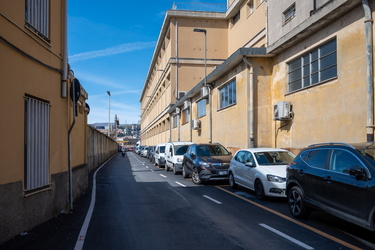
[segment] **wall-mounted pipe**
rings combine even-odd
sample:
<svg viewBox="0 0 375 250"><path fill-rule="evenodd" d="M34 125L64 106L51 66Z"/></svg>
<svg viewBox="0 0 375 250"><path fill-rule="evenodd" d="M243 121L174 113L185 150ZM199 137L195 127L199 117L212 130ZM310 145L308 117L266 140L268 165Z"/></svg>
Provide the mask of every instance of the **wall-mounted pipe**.
<svg viewBox="0 0 375 250"><path fill-rule="evenodd" d="M373 71L373 41L372 22L373 24L371 9L369 5L368 0L362 0L362 3L365 15L365 28L366 50L366 55L367 85L367 125L366 127L367 141L374 141L374 83L373 76L374 78Z"/></svg>
<svg viewBox="0 0 375 250"><path fill-rule="evenodd" d="M243 61L247 66L249 70L249 93L250 97L249 102L249 146L250 148L254 148L255 143L254 142L254 89L253 70L253 65L248 61L246 57L243 57Z"/></svg>

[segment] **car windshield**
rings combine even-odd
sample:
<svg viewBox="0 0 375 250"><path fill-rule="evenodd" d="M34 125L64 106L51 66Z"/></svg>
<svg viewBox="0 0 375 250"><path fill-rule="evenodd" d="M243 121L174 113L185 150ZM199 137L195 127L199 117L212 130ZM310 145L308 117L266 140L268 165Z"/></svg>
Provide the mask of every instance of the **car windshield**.
<svg viewBox="0 0 375 250"><path fill-rule="evenodd" d="M255 156L259 165L286 165L293 161L294 157L291 153L283 151L275 152L277 151L273 152L260 152L254 153Z"/></svg>
<svg viewBox="0 0 375 250"><path fill-rule="evenodd" d="M185 154L189 146L190 145L182 145L180 146L175 146L175 155L181 155Z"/></svg>
<svg viewBox="0 0 375 250"><path fill-rule="evenodd" d="M198 156L217 156L226 155L230 155L230 154L223 146L219 145L199 145L201 146L197 146L197 152Z"/></svg>

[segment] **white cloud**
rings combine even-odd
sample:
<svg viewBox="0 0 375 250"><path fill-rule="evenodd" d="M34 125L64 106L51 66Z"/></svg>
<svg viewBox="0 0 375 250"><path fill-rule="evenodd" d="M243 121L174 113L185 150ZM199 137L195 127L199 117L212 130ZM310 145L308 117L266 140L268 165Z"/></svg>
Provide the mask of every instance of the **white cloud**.
<svg viewBox="0 0 375 250"><path fill-rule="evenodd" d="M137 42L133 43L128 43L106 49L93 51L80 53L70 56L69 59L70 62L75 62L92 59L94 58L115 55L133 51L146 49L149 48L154 48L155 46L155 42Z"/></svg>

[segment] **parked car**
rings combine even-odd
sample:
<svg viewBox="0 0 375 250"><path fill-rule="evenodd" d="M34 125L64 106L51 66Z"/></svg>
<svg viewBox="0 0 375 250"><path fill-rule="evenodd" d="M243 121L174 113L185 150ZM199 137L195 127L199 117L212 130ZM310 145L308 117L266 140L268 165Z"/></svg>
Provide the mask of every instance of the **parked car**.
<svg viewBox="0 0 375 250"><path fill-rule="evenodd" d="M193 142L171 142L166 144L165 155L166 160L165 171L169 171L169 169L173 170L173 173L176 174L182 172L182 164L183 156L186 152L188 148L192 143Z"/></svg>
<svg viewBox="0 0 375 250"><path fill-rule="evenodd" d="M155 164L161 167L165 166L165 149L166 143L161 143L156 145L154 157L155 161Z"/></svg>
<svg viewBox="0 0 375 250"><path fill-rule="evenodd" d="M287 193L289 210L294 217L301 218L306 218L310 213L312 209L317 209L370 230L375 231L374 223L375 215L375 145L373 141L366 143L347 144L341 143L327 143L311 145L302 151L287 168Z"/></svg>
<svg viewBox="0 0 375 250"><path fill-rule="evenodd" d="M150 146L146 157L150 160L150 162L154 163L154 154L156 146Z"/></svg>
<svg viewBox="0 0 375 250"><path fill-rule="evenodd" d="M140 156L145 157L147 157L148 152L149 148L150 147L147 146L143 147L143 148L140 152Z"/></svg>
<svg viewBox="0 0 375 250"><path fill-rule="evenodd" d="M274 148L251 148L249 149L242 149L236 152L230 163L229 174L229 183L231 188L235 188L239 185L254 191L257 198L261 200L265 199L267 196L276 197L286 197L285 191L286 187L286 168L287 164L291 163L295 157L293 154L286 150Z"/></svg>
<svg viewBox="0 0 375 250"><path fill-rule="evenodd" d="M190 145L186 153L184 154L182 170L183 177L186 178L192 175L192 180L195 184L199 184L213 180L228 180L228 171L232 155L225 147L217 143L212 144L194 144Z"/></svg>

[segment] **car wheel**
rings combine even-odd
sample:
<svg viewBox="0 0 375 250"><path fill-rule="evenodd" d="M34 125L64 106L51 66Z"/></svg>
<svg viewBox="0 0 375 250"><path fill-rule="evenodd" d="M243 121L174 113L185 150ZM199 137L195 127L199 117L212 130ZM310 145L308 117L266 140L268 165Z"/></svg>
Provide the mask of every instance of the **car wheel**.
<svg viewBox="0 0 375 250"><path fill-rule="evenodd" d="M189 176L186 171L186 168L184 164L183 163L182 170L182 174L183 178L188 178Z"/></svg>
<svg viewBox="0 0 375 250"><path fill-rule="evenodd" d="M297 186L293 186L289 191L287 195L288 199L288 206L291 213L294 217L299 218L305 218L309 215L310 211L307 207L304 200L304 196L302 190Z"/></svg>
<svg viewBox="0 0 375 250"><path fill-rule="evenodd" d="M265 198L264 188L262 182L258 179L257 181L256 179L254 190L255 188L255 193L256 197L260 200L264 200Z"/></svg>
<svg viewBox="0 0 375 250"><path fill-rule="evenodd" d="M172 166L173 174L175 175L179 174L178 173L174 164Z"/></svg>
<svg viewBox="0 0 375 250"><path fill-rule="evenodd" d="M194 184L202 184L202 181L199 176L198 170L195 168L192 173L192 180Z"/></svg>
<svg viewBox="0 0 375 250"><path fill-rule="evenodd" d="M232 189L234 189L238 188L238 186L235 182L234 176L232 172L230 172L229 177L229 184Z"/></svg>

